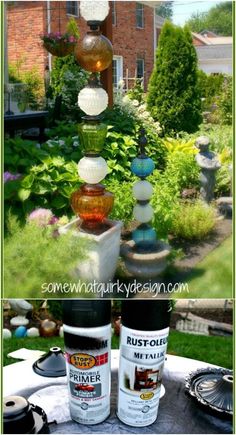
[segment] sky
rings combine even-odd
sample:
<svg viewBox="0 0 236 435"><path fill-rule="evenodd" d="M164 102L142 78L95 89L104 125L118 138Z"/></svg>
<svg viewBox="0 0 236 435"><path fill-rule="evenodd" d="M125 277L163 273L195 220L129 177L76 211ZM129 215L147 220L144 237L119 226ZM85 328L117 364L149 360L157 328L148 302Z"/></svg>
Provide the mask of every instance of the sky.
<svg viewBox="0 0 236 435"><path fill-rule="evenodd" d="M175 24L179 25L183 25L190 17L193 13L200 12L206 12L212 7L223 2L225 0L220 0L216 1L212 0L174 0L173 9L173 15L172 19L174 23Z"/></svg>

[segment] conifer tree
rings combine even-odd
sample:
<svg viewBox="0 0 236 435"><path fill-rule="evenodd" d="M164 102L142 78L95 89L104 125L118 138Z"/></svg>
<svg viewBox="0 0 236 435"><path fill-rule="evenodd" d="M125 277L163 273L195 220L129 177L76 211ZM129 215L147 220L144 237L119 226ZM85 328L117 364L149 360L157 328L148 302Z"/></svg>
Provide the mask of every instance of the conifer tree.
<svg viewBox="0 0 236 435"><path fill-rule="evenodd" d="M156 53L156 62L149 82L147 103L153 118L159 121L165 133L185 131L190 133L196 131L199 125L202 121L201 108L201 102L197 76L197 54L192 42L192 37L188 27L181 28L167 21L164 25L161 32Z"/></svg>

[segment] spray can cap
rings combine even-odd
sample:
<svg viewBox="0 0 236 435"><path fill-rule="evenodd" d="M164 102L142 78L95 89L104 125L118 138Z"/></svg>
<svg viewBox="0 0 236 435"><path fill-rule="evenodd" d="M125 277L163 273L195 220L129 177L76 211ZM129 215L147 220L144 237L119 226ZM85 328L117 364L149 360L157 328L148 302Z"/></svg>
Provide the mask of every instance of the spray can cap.
<svg viewBox="0 0 236 435"><path fill-rule="evenodd" d="M63 323L69 326L76 327L90 328L108 325L111 321L111 302L108 300L67 300L62 302L63 312Z"/></svg>
<svg viewBox="0 0 236 435"><path fill-rule="evenodd" d="M122 311L121 316L123 325L131 329L134 329L142 331L151 331L160 330L168 327L170 322L170 317L172 306L170 300L126 300L122 302Z"/></svg>

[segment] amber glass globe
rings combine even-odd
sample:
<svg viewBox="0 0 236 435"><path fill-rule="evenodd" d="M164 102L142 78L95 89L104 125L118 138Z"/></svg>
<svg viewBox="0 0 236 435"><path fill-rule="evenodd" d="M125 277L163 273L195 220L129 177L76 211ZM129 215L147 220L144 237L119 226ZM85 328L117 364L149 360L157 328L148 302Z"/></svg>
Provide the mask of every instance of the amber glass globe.
<svg viewBox="0 0 236 435"><path fill-rule="evenodd" d="M83 226L84 229L88 228L89 229L97 228L104 220L108 216L112 209L114 201L114 195L111 193L106 191L104 186L99 184L94 185L84 184L81 188L73 193L71 197L71 206L76 215L80 217L80 219L84 221Z"/></svg>
<svg viewBox="0 0 236 435"><path fill-rule="evenodd" d="M113 53L112 45L110 41L99 31L89 31L81 41L80 39L76 46L75 51L75 57L78 63L86 70L92 72L100 72L108 68L112 61Z"/></svg>
<svg viewBox="0 0 236 435"><path fill-rule="evenodd" d="M107 125L102 123L96 120L88 120L78 125L78 133L81 145L83 149L84 154L91 156L95 155L99 155L103 148L107 133Z"/></svg>

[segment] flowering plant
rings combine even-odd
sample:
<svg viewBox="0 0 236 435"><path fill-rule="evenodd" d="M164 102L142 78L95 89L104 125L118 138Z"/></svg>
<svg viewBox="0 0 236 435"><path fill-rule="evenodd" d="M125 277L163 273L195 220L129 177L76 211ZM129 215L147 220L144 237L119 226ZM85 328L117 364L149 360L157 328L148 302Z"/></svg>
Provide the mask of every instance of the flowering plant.
<svg viewBox="0 0 236 435"><path fill-rule="evenodd" d="M73 35L66 33L63 34L60 32L51 33L53 32L49 33L41 34L40 37L41 38L43 42L52 44L56 45L61 42L69 44L74 44L77 42L78 38Z"/></svg>
<svg viewBox="0 0 236 435"><path fill-rule="evenodd" d="M41 34L40 33L40 37L43 42L44 47L52 54L59 57L63 57L73 53L75 45L77 42L80 36L77 24L73 17L71 18L67 25L66 31L65 33L57 32L53 32Z"/></svg>

